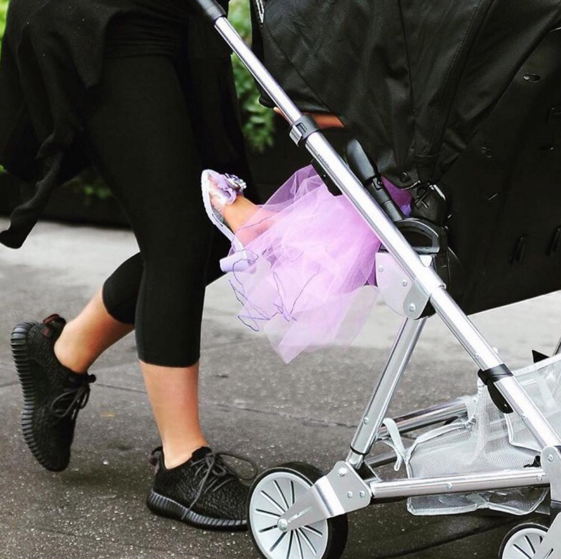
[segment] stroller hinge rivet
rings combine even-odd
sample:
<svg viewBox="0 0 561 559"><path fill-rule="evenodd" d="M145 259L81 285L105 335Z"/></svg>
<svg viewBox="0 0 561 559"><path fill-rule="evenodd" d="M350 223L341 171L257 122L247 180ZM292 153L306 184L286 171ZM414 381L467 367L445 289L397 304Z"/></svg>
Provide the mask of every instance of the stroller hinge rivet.
<svg viewBox="0 0 561 559"><path fill-rule="evenodd" d="M414 304L410 304L409 307L409 311L413 313L414 312L416 311L416 305Z"/></svg>
<svg viewBox="0 0 561 559"><path fill-rule="evenodd" d="M365 417L363 421L363 422L366 426L369 422L369 418L367 417Z"/></svg>
<svg viewBox="0 0 561 559"><path fill-rule="evenodd" d="M378 270L381 274L384 270L384 267L383 266L379 266L378 269Z"/></svg>
<svg viewBox="0 0 561 559"><path fill-rule="evenodd" d="M346 468L343 467L338 470L338 476L340 477L344 477L348 472L347 468Z"/></svg>
<svg viewBox="0 0 561 559"><path fill-rule="evenodd" d="M359 494L360 498L364 498L366 496L366 492L364 491L360 491Z"/></svg>
<svg viewBox="0 0 561 559"><path fill-rule="evenodd" d="M450 490L451 490L453 486L452 483L448 482L446 485L447 489Z"/></svg>
<svg viewBox="0 0 561 559"><path fill-rule="evenodd" d="M402 286L405 287L409 286L408 285L408 281L407 280L403 280L402 282Z"/></svg>
<svg viewBox="0 0 561 559"><path fill-rule="evenodd" d="M547 460L550 464L551 463L554 461L554 456L555 455L552 454L548 455Z"/></svg>
<svg viewBox="0 0 561 559"><path fill-rule="evenodd" d="M348 493L347 491L347 496L348 498L352 498L353 496L353 494L350 490Z"/></svg>

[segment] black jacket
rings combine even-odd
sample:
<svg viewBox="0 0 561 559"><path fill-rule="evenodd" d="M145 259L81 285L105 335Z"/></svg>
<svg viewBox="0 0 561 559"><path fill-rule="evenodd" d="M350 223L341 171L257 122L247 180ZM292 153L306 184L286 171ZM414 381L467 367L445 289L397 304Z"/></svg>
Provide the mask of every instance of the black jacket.
<svg viewBox="0 0 561 559"><path fill-rule="evenodd" d="M86 0L10 0L0 62L0 163L8 172L21 180L22 203L12 212L10 229L0 232L0 243L12 248L19 248L35 225L54 188L65 182L90 165L78 141L84 128L84 122L96 101L96 86L101 76L105 32L112 19L123 14L145 11L155 15L164 25L166 21L185 23L185 55L183 59L193 77L193 93L202 107L197 116L202 120L200 145L213 145L218 157L229 158L238 169L245 156L239 118L233 118L237 103L229 49L210 25L192 7L187 0ZM208 73L204 70L210 63L221 65L217 71L224 75L211 99L204 83ZM220 1L227 8L227 0Z"/></svg>

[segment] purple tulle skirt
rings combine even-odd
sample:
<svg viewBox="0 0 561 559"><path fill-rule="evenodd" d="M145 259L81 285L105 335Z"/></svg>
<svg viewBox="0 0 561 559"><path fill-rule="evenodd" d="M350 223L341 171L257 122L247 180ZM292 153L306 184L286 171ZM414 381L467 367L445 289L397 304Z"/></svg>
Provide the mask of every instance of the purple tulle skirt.
<svg viewBox="0 0 561 559"><path fill-rule="evenodd" d="M377 297L375 270L375 256L380 247L380 241L344 195L332 195L311 165L296 172L238 231L236 236L244 246L244 250L232 247L228 256L229 282L243 308L237 317L252 330L265 332L276 352L287 363L304 351L331 345L349 345L356 338L369 316ZM389 192L406 214L410 212L410 194L386 182Z"/></svg>

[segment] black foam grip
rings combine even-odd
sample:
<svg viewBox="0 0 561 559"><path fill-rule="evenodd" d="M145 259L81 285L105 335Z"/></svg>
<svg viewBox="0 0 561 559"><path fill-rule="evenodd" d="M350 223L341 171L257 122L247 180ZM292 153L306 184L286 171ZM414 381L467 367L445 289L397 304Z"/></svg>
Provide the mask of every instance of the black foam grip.
<svg viewBox="0 0 561 559"><path fill-rule="evenodd" d="M218 19L227 15L221 5L214 0L190 0L202 11L204 15L208 18L214 23Z"/></svg>

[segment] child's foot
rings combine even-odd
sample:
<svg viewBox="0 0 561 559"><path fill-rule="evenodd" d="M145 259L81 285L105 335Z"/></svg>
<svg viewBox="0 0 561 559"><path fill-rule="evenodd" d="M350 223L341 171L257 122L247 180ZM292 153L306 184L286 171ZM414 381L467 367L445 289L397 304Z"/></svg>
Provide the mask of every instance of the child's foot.
<svg viewBox="0 0 561 559"><path fill-rule="evenodd" d="M202 192L204 204L209 218L230 241L235 242L235 237L236 227L238 219L237 212L228 212L227 207L231 206L237 201L243 198L243 191L246 187L246 183L241 179L233 175L226 174L222 175L211 170L204 170L202 176ZM225 216L228 213L228 217L233 218L233 223Z"/></svg>
<svg viewBox="0 0 561 559"><path fill-rule="evenodd" d="M226 464L219 453L215 453L208 447L200 447L187 462L169 469L165 468L163 451L160 446L152 452L150 461L155 467L155 476L153 488L147 499L147 506L153 513L178 520L200 528L230 531L247 529L247 500L250 488L242 482L242 477ZM256 469L253 463L248 461Z"/></svg>
<svg viewBox="0 0 561 559"><path fill-rule="evenodd" d="M42 466L51 471L61 471L68 467L76 420L79 411L87 404L91 383L95 381L95 376L86 373L76 373L62 364L57 358L54 352L54 345L66 324L66 320L57 314L52 314L41 322L22 322L12 330L11 341L12 352L24 397L24 406L22 414L22 428L25 441L34 456Z"/></svg>

